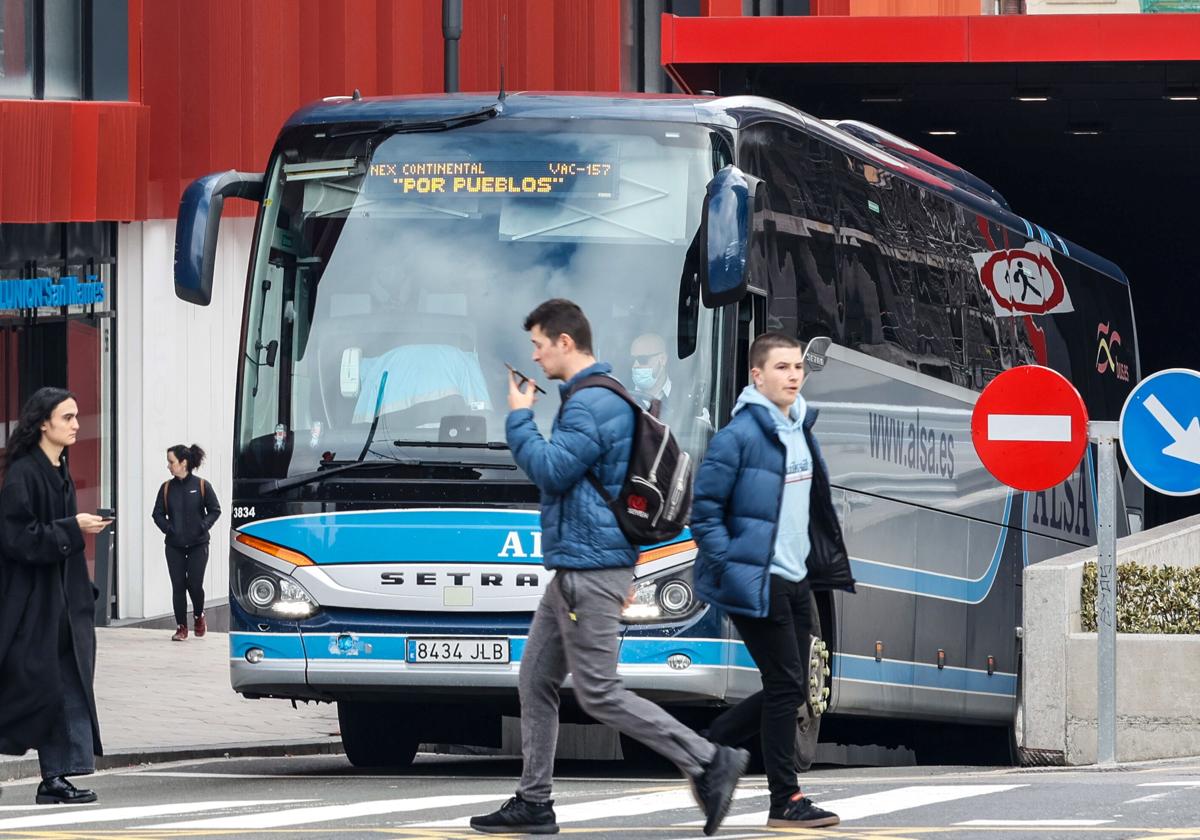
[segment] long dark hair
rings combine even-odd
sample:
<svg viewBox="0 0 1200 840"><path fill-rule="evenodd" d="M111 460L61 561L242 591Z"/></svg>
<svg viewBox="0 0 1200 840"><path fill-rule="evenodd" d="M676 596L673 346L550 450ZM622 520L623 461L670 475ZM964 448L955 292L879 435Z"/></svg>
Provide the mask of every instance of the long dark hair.
<svg viewBox="0 0 1200 840"><path fill-rule="evenodd" d="M202 464L206 456L205 452L199 445L195 444L188 446L181 444L168 447L168 452L174 455L175 459L180 462L187 462L189 474L199 468Z"/></svg>
<svg viewBox="0 0 1200 840"><path fill-rule="evenodd" d="M75 395L68 390L56 387L42 387L32 394L23 405L17 427L9 437L7 448L7 462L9 466L32 451L39 445L42 435L41 426L52 417L55 409L67 399L76 399Z"/></svg>

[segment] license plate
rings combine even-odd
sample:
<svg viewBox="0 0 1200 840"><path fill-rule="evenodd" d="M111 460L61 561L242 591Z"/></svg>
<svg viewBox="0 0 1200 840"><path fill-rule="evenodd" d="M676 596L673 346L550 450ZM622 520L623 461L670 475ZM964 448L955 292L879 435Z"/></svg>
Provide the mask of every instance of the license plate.
<svg viewBox="0 0 1200 840"><path fill-rule="evenodd" d="M505 664L510 662L510 647L508 638L450 637L424 637L420 638L409 638L406 643L405 660L410 663L455 663L478 664Z"/></svg>

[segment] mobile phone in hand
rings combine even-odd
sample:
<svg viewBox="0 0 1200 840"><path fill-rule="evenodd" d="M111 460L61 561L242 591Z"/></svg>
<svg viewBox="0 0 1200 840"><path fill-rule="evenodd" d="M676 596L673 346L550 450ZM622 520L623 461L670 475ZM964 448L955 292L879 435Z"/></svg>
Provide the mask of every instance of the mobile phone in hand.
<svg viewBox="0 0 1200 840"><path fill-rule="evenodd" d="M517 370L509 364L505 362L505 367L520 380L519 384L525 382L532 382L529 377ZM542 394L548 393L538 385L534 384L534 387L536 391Z"/></svg>

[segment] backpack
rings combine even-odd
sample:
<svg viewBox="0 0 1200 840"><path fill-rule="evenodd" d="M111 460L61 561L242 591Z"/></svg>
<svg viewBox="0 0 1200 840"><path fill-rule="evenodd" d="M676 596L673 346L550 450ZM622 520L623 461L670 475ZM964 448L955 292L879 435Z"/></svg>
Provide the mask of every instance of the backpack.
<svg viewBox="0 0 1200 840"><path fill-rule="evenodd" d="M619 381L608 375L594 375L583 378L568 391L559 410L560 417L567 400L579 390L590 387L604 388L621 397L635 412L634 431L628 469L617 496L612 498L591 470L585 476L613 513L624 536L634 545L647 545L666 541L679 535L687 524L690 515L693 494L692 479L693 466L690 454L682 450L667 425L657 418L658 400L647 410L629 394Z"/></svg>
<svg viewBox="0 0 1200 840"><path fill-rule="evenodd" d="M170 480L163 483L162 491L164 511L169 516L168 497ZM201 501L206 505L206 486L204 478L199 478Z"/></svg>

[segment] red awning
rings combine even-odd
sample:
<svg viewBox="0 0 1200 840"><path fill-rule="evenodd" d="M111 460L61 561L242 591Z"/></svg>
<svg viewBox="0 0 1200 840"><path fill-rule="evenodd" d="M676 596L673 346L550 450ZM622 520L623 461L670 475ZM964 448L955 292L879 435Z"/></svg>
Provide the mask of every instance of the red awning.
<svg viewBox="0 0 1200 840"><path fill-rule="evenodd" d="M783 64L936 64L1128 62L1175 62L1200 60L1200 14L1103 14L1095 15L1035 15L940 17L841 17L821 16L758 17L681 17L662 15L662 64L673 79L688 92L710 85L715 68L722 65Z"/></svg>

